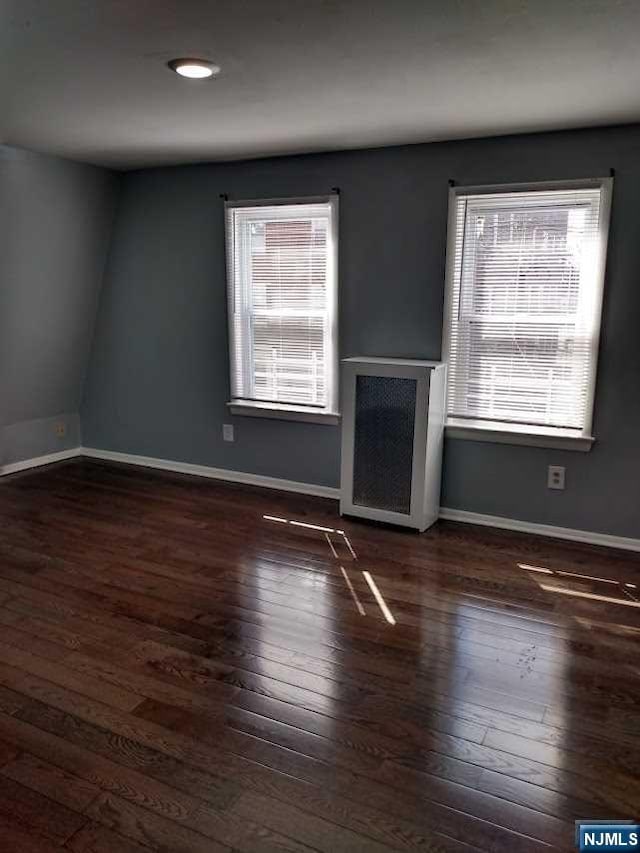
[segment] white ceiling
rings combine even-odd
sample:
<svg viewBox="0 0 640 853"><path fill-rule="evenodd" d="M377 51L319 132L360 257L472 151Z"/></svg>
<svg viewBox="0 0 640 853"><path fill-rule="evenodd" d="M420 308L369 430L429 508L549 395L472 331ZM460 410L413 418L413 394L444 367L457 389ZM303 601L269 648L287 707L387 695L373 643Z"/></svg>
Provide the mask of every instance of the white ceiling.
<svg viewBox="0 0 640 853"><path fill-rule="evenodd" d="M640 121L640 4L639 0L0 0L0 141L118 168L349 148ZM208 81L185 81L166 68L168 59L188 55L211 59L224 68L219 77Z"/></svg>

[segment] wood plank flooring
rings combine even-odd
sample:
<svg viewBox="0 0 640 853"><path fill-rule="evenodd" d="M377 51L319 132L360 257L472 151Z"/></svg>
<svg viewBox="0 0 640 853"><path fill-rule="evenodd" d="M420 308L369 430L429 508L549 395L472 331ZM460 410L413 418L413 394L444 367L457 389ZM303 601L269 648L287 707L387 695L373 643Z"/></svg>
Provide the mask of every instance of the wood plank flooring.
<svg viewBox="0 0 640 853"><path fill-rule="evenodd" d="M82 460L4 478L0 483L0 842L5 850L98 853L269 851L470 853L477 850L513 853L574 849L575 818L640 818L640 556L444 522L422 536L340 518L332 501Z"/></svg>

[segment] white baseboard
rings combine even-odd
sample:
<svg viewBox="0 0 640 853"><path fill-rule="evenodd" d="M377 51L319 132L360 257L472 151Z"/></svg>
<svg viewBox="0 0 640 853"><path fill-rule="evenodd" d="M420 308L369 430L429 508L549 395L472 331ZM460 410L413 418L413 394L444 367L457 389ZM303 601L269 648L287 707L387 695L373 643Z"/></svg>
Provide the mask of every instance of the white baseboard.
<svg viewBox="0 0 640 853"><path fill-rule="evenodd" d="M308 495L339 499L339 489L330 487L305 483L243 472L169 460L83 447L79 449L79 455L92 458L119 462L162 470L251 485Z"/></svg>
<svg viewBox="0 0 640 853"><path fill-rule="evenodd" d="M589 544L640 552L640 539L624 537L614 535L581 530L525 521L441 507L440 514L440 519L533 534Z"/></svg>
<svg viewBox="0 0 640 853"><path fill-rule="evenodd" d="M0 468L0 476L4 476L10 474L62 461L82 455L81 448L77 447L66 450L40 456L5 465Z"/></svg>
<svg viewBox="0 0 640 853"><path fill-rule="evenodd" d="M176 461L84 447L79 447L11 464L0 469L0 476L80 456L117 462L185 474L315 496L339 500L340 490L336 488L312 484ZM439 517L445 520L491 527L631 551L640 552L640 539L624 537L556 526L441 507Z"/></svg>

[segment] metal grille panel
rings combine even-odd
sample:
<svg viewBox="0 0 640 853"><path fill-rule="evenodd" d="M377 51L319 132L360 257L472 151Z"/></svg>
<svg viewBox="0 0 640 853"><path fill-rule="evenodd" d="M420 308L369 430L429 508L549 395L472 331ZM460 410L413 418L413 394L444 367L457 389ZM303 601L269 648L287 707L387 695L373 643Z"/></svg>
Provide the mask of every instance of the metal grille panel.
<svg viewBox="0 0 640 853"><path fill-rule="evenodd" d="M413 379L359 375L356 380L354 455L353 480L353 504L410 515L413 448L417 382Z"/></svg>

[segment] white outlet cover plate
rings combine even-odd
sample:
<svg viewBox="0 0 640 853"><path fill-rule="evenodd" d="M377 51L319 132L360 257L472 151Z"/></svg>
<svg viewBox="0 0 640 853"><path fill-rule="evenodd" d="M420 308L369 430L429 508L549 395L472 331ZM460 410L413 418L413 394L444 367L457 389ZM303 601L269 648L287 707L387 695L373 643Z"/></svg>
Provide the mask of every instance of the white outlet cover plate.
<svg viewBox="0 0 640 853"><path fill-rule="evenodd" d="M547 484L549 489L561 490L565 490L565 468L562 466L548 466L548 480Z"/></svg>

